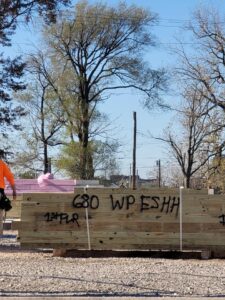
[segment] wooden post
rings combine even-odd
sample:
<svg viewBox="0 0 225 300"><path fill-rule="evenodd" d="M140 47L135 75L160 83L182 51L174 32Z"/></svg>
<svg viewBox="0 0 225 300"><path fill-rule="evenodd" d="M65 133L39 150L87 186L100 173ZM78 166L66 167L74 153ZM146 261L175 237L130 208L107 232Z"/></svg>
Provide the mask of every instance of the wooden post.
<svg viewBox="0 0 225 300"><path fill-rule="evenodd" d="M136 188L136 137L137 127L136 112L133 112L134 125L133 136L133 162L132 179L132 189L135 190Z"/></svg>
<svg viewBox="0 0 225 300"><path fill-rule="evenodd" d="M180 221L179 219L180 227L180 250L182 253L183 247L183 220L182 216L183 212L183 188L185 187L181 186L180 189L180 194L179 199L180 197L179 203L180 201L179 205Z"/></svg>

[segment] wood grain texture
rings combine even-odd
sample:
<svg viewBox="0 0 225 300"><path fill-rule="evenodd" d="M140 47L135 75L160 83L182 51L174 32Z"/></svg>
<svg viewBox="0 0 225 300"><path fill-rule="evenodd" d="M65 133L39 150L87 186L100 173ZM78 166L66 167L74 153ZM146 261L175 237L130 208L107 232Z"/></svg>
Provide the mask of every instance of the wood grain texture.
<svg viewBox="0 0 225 300"><path fill-rule="evenodd" d="M80 188L71 193L46 193L24 194L21 202L21 222L14 222L13 227L19 230L19 240L22 248L35 248L39 247L64 249L88 249L89 242L93 250L177 250L180 246L180 208L179 189L144 189L138 190L102 188L91 188L87 190ZM225 206L224 195L207 195L206 191L183 190L182 215L182 244L184 250L199 249L218 249L225 252ZM88 232L90 237L88 241Z"/></svg>

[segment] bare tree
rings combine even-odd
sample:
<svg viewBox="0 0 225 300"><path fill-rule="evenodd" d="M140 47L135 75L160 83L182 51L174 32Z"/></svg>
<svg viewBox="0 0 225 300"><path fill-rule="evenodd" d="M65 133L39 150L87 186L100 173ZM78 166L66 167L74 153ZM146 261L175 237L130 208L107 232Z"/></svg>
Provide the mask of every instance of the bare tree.
<svg viewBox="0 0 225 300"><path fill-rule="evenodd" d="M54 160L56 167L65 171L72 178L79 177L80 173L80 168L79 161L81 149L76 137L80 130L80 110L77 104L77 97L72 93L73 86L72 75L69 71L62 74L53 69L51 64L48 59L48 55L44 52L38 51L35 55L31 55L28 64L29 74L36 75L32 77L37 83L38 91L32 81L28 86L29 92L25 93L26 97L27 107L29 107L30 114L35 116L30 124L33 124L33 135L34 143L41 143L41 150L44 145L44 154L47 154L47 147L63 144L60 150L58 159ZM89 136L91 143L88 148L88 158L89 168L87 169L88 177L93 178L96 170L99 169L99 164L105 165L109 159L105 153L111 149L115 149L116 143L108 140L108 132L111 131L111 137L114 129L107 115L95 109L90 117ZM57 133L52 126L57 126L57 131L63 129L60 140L53 140L53 135L57 137ZM115 164L115 153L111 152L111 157ZM44 162L47 162L47 155L44 155ZM44 105L49 109L44 112ZM45 132L50 132L46 138ZM39 153L34 149L39 158ZM101 141L96 140L97 136ZM24 163L24 158L21 159Z"/></svg>
<svg viewBox="0 0 225 300"><path fill-rule="evenodd" d="M219 141L220 137L225 125L225 121L218 111L211 111L211 106L208 101L207 102L194 84L186 87L183 95L184 99L183 109L179 111L181 117L179 121L181 126L181 130L182 134L180 138L177 137L172 133L171 128L166 130L163 138L156 138L166 143L169 147L171 153L180 166L184 179L185 187L190 188L191 186L191 178L201 170L207 164L211 157L214 157L219 154L224 147Z"/></svg>
<svg viewBox="0 0 225 300"><path fill-rule="evenodd" d="M62 144L63 142L61 138L62 129L65 125L64 112L61 110L59 101L51 86L43 75L42 68L47 68L49 67L43 64L43 58L39 52L39 56L32 56L27 64L27 70L30 80L27 90L21 94L14 95L21 101L22 101L28 113L29 121L28 126L29 126L31 134L25 137L27 141L27 147L29 144L30 155L25 153L17 155L17 164L21 163L31 169L33 168L33 163L29 166L32 152L32 161L42 161L41 168L35 170L37 171L46 173L51 171L51 164L48 149ZM41 164L37 164L37 167Z"/></svg>
<svg viewBox="0 0 225 300"><path fill-rule="evenodd" d="M149 67L148 63L144 62L142 52L155 44L148 27L156 23L156 15L141 8L133 6L128 7L125 3L120 3L115 9L99 3L91 5L86 1L81 1L77 3L74 16L65 12L66 17L62 17L61 21L54 25L49 27L45 32L45 39L49 47L49 53L60 77L61 78L70 74L70 94L73 93L73 98L76 103L76 110L70 112L76 119L77 135L81 150L79 162L80 166L80 178L91 178L94 174L89 170L93 169L91 156L88 149L89 139L90 122L93 115L99 102L105 100L113 90L133 88L142 92L146 97L145 105L150 108L155 104L160 102L160 94L165 88L166 79L164 70L154 70ZM50 73L47 76L57 94L61 92L51 79Z"/></svg>
<svg viewBox="0 0 225 300"><path fill-rule="evenodd" d="M182 60L182 64L177 68L177 72L182 75L183 79L193 82L194 80L199 92L214 106L220 107L225 112L225 79L224 75L225 67L225 22L220 18L219 13L214 10L209 10L202 8L195 12L193 22L189 27L189 29L193 35L193 41L195 41L197 45L193 54L188 54L181 48L179 52L179 55Z"/></svg>
<svg viewBox="0 0 225 300"><path fill-rule="evenodd" d="M25 112L23 108L15 103L12 94L25 89L25 84L22 78L24 74L24 70L25 64L20 57L13 58L9 57L5 57L4 52L8 52L6 46L11 46L11 36L15 33L19 21L24 21L28 22L33 15L42 15L47 22L55 22L58 10L62 4L68 4L69 0L19 0L0 0L0 44L2 47L0 55L0 104L1 102L0 111L0 127L2 147L6 149L5 142L3 142L7 132L6 128L16 130L21 129L18 121L25 116Z"/></svg>
<svg viewBox="0 0 225 300"><path fill-rule="evenodd" d="M194 130L192 135L190 129L187 139L189 142L188 151L186 157L187 162L193 162L193 153L190 141L195 142L199 140L199 149L203 148L204 151L210 153L210 157L217 157L215 161L219 162L223 151L225 143L223 135L224 127L225 97L225 80L224 76L225 66L225 25L218 12L213 9L206 9L203 7L195 11L191 23L188 28L192 35L192 39L193 45L191 50L187 51L182 45L176 52L180 61L175 73L179 75L179 85L182 83L189 87L194 86L194 90L200 100L199 104L204 110L200 113L201 117L199 120L207 131L201 131L199 136ZM167 140L177 153L177 159L182 158L180 165L184 165L184 155L177 143L174 144L174 138L170 136ZM186 178L197 168L190 165L189 170L186 167ZM205 143L205 140L212 141L213 149ZM217 163L212 165L215 170ZM208 159L206 155L203 163ZM208 124L205 128L205 120ZM203 157L199 153L198 157ZM198 139L202 136L204 138ZM205 132L206 136L204 137ZM206 149L204 150L205 145Z"/></svg>

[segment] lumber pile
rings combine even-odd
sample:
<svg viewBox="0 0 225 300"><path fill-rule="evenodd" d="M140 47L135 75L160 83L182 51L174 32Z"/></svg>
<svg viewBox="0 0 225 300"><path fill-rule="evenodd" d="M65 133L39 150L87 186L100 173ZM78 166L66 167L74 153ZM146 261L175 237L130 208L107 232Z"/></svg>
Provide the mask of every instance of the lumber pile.
<svg viewBox="0 0 225 300"><path fill-rule="evenodd" d="M82 249L103 250L161 250L179 250L182 245L183 250L205 249L215 251L225 251L225 202L222 195L208 195L205 191L183 190L182 195L182 219L180 214L180 189L143 189L139 190L100 188L90 188L86 190L80 188L71 193L31 193L23 194L23 200L21 204L21 221L13 226L19 230L19 239L22 248ZM180 222L182 220L182 227Z"/></svg>

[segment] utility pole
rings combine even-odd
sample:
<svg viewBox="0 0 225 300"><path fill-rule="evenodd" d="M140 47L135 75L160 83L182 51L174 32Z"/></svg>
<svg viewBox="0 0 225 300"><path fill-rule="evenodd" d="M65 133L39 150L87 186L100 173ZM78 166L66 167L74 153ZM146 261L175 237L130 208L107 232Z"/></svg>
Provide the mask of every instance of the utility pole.
<svg viewBox="0 0 225 300"><path fill-rule="evenodd" d="M132 189L135 190L136 188L136 141L137 125L136 112L133 112L134 127L133 132L133 162L132 166L133 164L132 177Z"/></svg>
<svg viewBox="0 0 225 300"><path fill-rule="evenodd" d="M158 187L161 187L161 163L159 159L158 161L157 159L156 164L158 167Z"/></svg>

